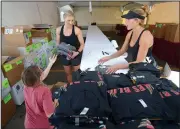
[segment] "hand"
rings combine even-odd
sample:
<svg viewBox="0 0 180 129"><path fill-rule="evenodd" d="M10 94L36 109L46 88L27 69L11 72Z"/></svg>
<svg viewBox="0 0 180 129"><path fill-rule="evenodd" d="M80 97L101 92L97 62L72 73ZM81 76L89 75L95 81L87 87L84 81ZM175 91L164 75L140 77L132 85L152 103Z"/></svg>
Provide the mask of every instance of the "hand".
<svg viewBox="0 0 180 129"><path fill-rule="evenodd" d="M73 56L72 54L71 59L74 59L79 53L80 52L73 51Z"/></svg>
<svg viewBox="0 0 180 129"><path fill-rule="evenodd" d="M53 103L54 107L57 108L55 107L59 106L59 102L58 99L55 99Z"/></svg>
<svg viewBox="0 0 180 129"><path fill-rule="evenodd" d="M116 65L111 66L107 69L106 73L109 74L115 73L116 71L120 69L120 65L118 64Z"/></svg>
<svg viewBox="0 0 180 129"><path fill-rule="evenodd" d="M49 58L49 62L50 64L54 64L57 58L57 55L53 55L53 56Z"/></svg>
<svg viewBox="0 0 180 129"><path fill-rule="evenodd" d="M102 58L97 62L100 64L102 64L110 60L111 59L110 56L107 56Z"/></svg>

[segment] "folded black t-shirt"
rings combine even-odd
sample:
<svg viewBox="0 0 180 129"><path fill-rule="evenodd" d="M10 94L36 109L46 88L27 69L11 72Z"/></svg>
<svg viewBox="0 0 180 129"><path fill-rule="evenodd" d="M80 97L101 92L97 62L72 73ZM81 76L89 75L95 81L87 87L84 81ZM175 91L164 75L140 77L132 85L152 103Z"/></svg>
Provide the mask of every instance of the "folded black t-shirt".
<svg viewBox="0 0 180 129"><path fill-rule="evenodd" d="M72 73L72 77L73 81L103 81L102 75L98 72L96 71L90 71L84 72L80 70L76 70L78 71Z"/></svg>
<svg viewBox="0 0 180 129"><path fill-rule="evenodd" d="M129 71L138 71L145 72L149 72L159 78L161 74L159 68L158 70L155 66L154 68L154 65L149 63L143 62L139 63L133 63L129 65Z"/></svg>
<svg viewBox="0 0 180 129"><path fill-rule="evenodd" d="M175 121L180 122L180 88L179 88L171 81L167 79L163 78L160 79L162 83L157 85L153 85L159 92L160 95L163 99L167 105L172 111L175 116Z"/></svg>
<svg viewBox="0 0 180 129"><path fill-rule="evenodd" d="M135 86L120 88L113 89L108 91L109 97L110 105L112 109L112 114L114 119L116 123L118 123L123 120L133 119L150 118L154 118L171 119L169 120L174 119L174 116L173 116L171 111L160 96L158 91L149 84L142 84L144 85L139 85Z"/></svg>
<svg viewBox="0 0 180 129"><path fill-rule="evenodd" d="M120 73L122 74L104 74L103 77L105 83L106 83L108 90L111 89L119 88L124 87L134 86L133 85L133 84L130 79L127 75Z"/></svg>

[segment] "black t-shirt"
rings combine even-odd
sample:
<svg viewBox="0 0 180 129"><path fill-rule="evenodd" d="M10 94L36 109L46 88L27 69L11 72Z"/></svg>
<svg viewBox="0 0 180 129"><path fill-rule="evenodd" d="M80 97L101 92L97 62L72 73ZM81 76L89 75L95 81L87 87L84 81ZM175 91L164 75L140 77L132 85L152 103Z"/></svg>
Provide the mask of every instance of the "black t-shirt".
<svg viewBox="0 0 180 129"><path fill-rule="evenodd" d="M108 90L117 88L126 87L133 86L133 84L130 79L127 75L120 73L122 74L104 74L103 77L105 84L106 82L107 88Z"/></svg>
<svg viewBox="0 0 180 129"><path fill-rule="evenodd" d="M107 117L110 115L111 111L108 101L107 94L107 88L104 84L104 83L93 81L78 81L68 84L67 86L61 87L62 91L59 97L59 101L60 105L56 108L54 116L54 118L58 118L58 121L62 121L65 119L62 117L67 117L75 115L80 115L80 114L85 108L88 109L85 115L89 116L102 117ZM56 119L55 119L50 123L54 123L56 125L58 124Z"/></svg>
<svg viewBox="0 0 180 129"><path fill-rule="evenodd" d="M103 76L97 71L90 71L84 72L79 69L80 70L76 70L78 71L72 73L72 77L73 81L103 81Z"/></svg>
<svg viewBox="0 0 180 129"><path fill-rule="evenodd" d="M159 84L162 82L158 79L160 78L158 78L150 72L146 71L129 71L127 75L129 76L130 79L131 77L132 82L137 85L140 84Z"/></svg>
<svg viewBox="0 0 180 129"><path fill-rule="evenodd" d="M161 97L161 99L162 97L169 108L170 108L175 116L175 120L179 122L180 122L180 88L179 88L171 81L167 79L163 78L159 80L163 81L162 82L162 84L158 85L154 85L154 87L158 90Z"/></svg>
<svg viewBox="0 0 180 129"><path fill-rule="evenodd" d="M158 69L153 65L149 63L143 62L139 63L133 63L129 65L129 71L138 71L145 72L149 72L159 78L161 74L159 69Z"/></svg>
<svg viewBox="0 0 180 129"><path fill-rule="evenodd" d="M163 100L160 96L158 91L149 84L142 84L144 85L140 85L128 87L113 89L108 91L109 97L110 105L112 109L112 114L114 119L116 123L119 123L121 121L132 119L151 118L158 118L173 119L173 116L171 111L167 106Z"/></svg>

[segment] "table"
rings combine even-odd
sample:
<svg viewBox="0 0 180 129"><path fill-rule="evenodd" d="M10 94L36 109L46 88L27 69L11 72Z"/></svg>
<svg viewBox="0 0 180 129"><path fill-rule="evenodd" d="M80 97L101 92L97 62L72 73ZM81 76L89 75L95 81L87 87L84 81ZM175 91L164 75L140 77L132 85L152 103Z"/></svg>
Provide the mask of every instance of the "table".
<svg viewBox="0 0 180 129"><path fill-rule="evenodd" d="M83 52L83 53L81 61L80 69L83 70L87 70L85 69L90 68L89 72L90 71L94 71L96 66L98 65L98 60L103 57L108 55L104 55L103 56L102 51L108 52L109 54L110 55L115 52L117 51L114 47L113 45L109 40L102 32L97 26L89 26L88 28L85 45ZM123 63L123 64L128 63L125 59L125 57L128 55L126 54L125 54L120 57L113 59L103 64L106 65L112 65L116 64ZM115 73L122 73L126 74L128 71L128 69L121 69L123 70L119 70Z"/></svg>
<svg viewBox="0 0 180 129"><path fill-rule="evenodd" d="M179 80L180 76L180 72L172 71L171 72L171 73L169 77L166 78L170 80L174 83L180 88L180 81Z"/></svg>

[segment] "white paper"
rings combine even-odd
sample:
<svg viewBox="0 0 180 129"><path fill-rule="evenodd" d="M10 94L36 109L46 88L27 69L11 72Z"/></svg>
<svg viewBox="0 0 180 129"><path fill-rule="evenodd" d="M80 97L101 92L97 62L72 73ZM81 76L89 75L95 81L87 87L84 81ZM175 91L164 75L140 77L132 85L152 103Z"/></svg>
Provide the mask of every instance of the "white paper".
<svg viewBox="0 0 180 129"><path fill-rule="evenodd" d="M118 48L118 44L117 44L116 40L112 40L111 42L115 48Z"/></svg>
<svg viewBox="0 0 180 129"><path fill-rule="evenodd" d="M9 29L9 34L13 34L13 29Z"/></svg>
<svg viewBox="0 0 180 129"><path fill-rule="evenodd" d="M145 109L146 108L148 107L146 103L141 99L139 101Z"/></svg>
<svg viewBox="0 0 180 129"><path fill-rule="evenodd" d="M90 108L85 107L80 114L81 115L86 115L89 109Z"/></svg>
<svg viewBox="0 0 180 129"><path fill-rule="evenodd" d="M20 33L23 33L23 30L21 28Z"/></svg>
<svg viewBox="0 0 180 129"><path fill-rule="evenodd" d="M16 29L16 33L20 32L19 31L19 29Z"/></svg>

